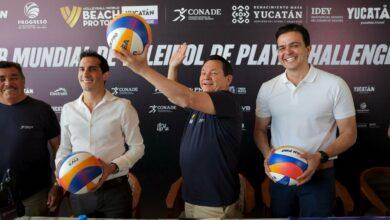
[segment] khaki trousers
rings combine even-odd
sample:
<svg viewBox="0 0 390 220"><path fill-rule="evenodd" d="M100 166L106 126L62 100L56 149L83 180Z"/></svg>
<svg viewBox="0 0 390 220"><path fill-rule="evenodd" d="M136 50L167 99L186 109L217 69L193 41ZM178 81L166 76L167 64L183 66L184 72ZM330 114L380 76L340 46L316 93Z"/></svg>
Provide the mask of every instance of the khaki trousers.
<svg viewBox="0 0 390 220"><path fill-rule="evenodd" d="M185 218L241 218L243 214L239 211L239 207L238 202L236 202L230 205L223 207L216 207L202 206L191 204L186 202L185 205Z"/></svg>
<svg viewBox="0 0 390 220"><path fill-rule="evenodd" d="M25 215L28 216L48 216L49 211L47 207L47 206L48 189L45 189L21 201L25 209Z"/></svg>

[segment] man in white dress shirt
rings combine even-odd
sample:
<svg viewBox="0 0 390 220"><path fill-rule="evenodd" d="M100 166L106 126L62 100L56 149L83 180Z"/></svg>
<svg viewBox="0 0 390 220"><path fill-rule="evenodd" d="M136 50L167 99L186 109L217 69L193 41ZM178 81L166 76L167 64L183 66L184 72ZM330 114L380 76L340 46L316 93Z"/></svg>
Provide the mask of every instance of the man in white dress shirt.
<svg viewBox="0 0 390 220"><path fill-rule="evenodd" d="M117 218L130 218L132 201L131 190L127 180L127 174L129 170L144 154L144 148L143 139L140 132L137 112L131 104L129 100L117 97L113 95L105 89L105 82L109 77L109 67L105 58L93 51L83 51L80 56L80 60L78 72L78 79L83 91L78 99L64 105L61 117L61 143L56 156L56 164L58 165L60 161L70 153L77 151L87 151L100 159L103 167L103 174L97 187L90 193L79 195L71 195L72 208L75 216L82 214L94 217ZM127 145L128 149L124 146Z"/></svg>

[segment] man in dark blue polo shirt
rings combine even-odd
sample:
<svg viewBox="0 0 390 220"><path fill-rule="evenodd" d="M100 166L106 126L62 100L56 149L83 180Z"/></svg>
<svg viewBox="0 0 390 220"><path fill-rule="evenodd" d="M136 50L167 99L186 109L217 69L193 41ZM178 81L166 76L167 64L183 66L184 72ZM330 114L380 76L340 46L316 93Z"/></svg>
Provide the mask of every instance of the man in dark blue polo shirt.
<svg viewBox="0 0 390 220"><path fill-rule="evenodd" d="M55 114L49 105L41 101L31 98L24 93L25 78L20 65L16 63L4 61L0 61L0 123L1 127L0 132L0 178L9 170L14 187L14 197L20 200L24 207L25 215L30 216L40 216L47 215L49 210L55 208L58 201L59 189L58 185L52 185L52 171L50 165L50 157L47 143L49 142L55 153L59 145L59 125ZM23 209L17 213L23 213Z"/></svg>
<svg viewBox="0 0 390 220"><path fill-rule="evenodd" d="M132 55L126 51L115 52L116 57L139 75L143 77L157 88L173 103L189 110L190 114L180 147L180 164L183 177L183 198L185 202L185 213L187 218L229 218L240 217L237 204L240 188L238 173L238 159L241 136L242 117L239 105L232 94L228 90L233 78L231 64L218 55L211 56L206 59L202 67L199 82L203 92L194 92L187 87L177 82L177 71L184 58L187 45L183 43L171 58L168 79L148 66L146 58L148 46L141 55Z"/></svg>

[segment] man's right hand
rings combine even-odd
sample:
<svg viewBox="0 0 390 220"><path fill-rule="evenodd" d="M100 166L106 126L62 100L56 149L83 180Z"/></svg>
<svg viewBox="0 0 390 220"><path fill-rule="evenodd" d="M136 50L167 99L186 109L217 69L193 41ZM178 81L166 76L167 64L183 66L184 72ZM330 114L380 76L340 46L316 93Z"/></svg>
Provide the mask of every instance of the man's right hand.
<svg viewBox="0 0 390 220"><path fill-rule="evenodd" d="M118 59L123 62L124 65L128 67L136 73L140 75L144 75L143 74L148 67L149 67L147 61L147 56L150 45L146 45L143 52L140 54L132 54L128 51L122 48L121 47L121 51L115 51L114 49L114 56Z"/></svg>
<svg viewBox="0 0 390 220"><path fill-rule="evenodd" d="M268 166L268 161L270 157L274 151L274 149L272 149L267 155L264 160L264 166L265 174L272 180L273 180L272 175L270 173L269 164Z"/></svg>

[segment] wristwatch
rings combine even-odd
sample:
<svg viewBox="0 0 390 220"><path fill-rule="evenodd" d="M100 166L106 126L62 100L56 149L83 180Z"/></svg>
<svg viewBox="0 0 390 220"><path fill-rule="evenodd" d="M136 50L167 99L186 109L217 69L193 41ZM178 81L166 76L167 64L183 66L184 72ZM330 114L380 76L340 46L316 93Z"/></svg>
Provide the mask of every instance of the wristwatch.
<svg viewBox="0 0 390 220"><path fill-rule="evenodd" d="M117 164L113 162L109 163L112 164L115 166L115 170L114 170L113 174L115 174L119 172L119 168Z"/></svg>
<svg viewBox="0 0 390 220"><path fill-rule="evenodd" d="M328 161L329 160L329 156L326 152L322 151L319 151L321 157L320 158L320 162L323 163Z"/></svg>

